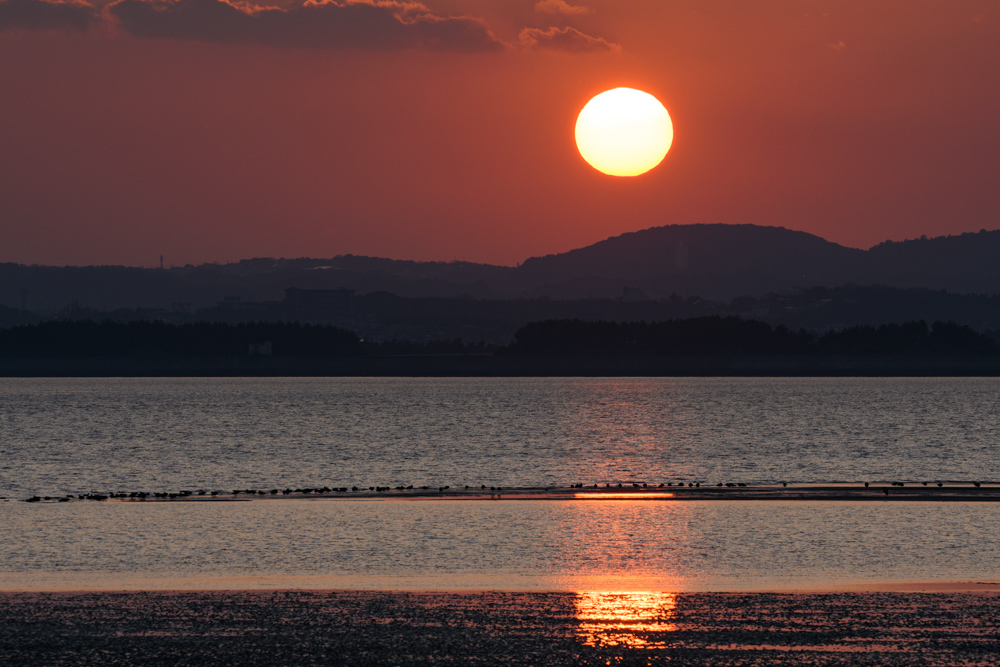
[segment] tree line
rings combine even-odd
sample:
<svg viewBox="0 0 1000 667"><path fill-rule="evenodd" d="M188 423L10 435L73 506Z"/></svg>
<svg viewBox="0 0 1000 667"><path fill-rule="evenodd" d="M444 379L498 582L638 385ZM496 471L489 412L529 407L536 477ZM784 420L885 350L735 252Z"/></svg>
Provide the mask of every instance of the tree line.
<svg viewBox="0 0 1000 667"><path fill-rule="evenodd" d="M764 322L734 317L711 316L698 318L657 322L622 322L567 320L552 320L530 323L516 332L514 343L504 351L511 354L544 355L715 354L734 355L775 354L988 354L1000 352L995 340L968 327L950 322L936 322L929 326L923 320L877 326L856 326L818 334L804 330L793 331L783 326L772 326Z"/></svg>
<svg viewBox="0 0 1000 667"><path fill-rule="evenodd" d="M480 354L486 354L497 348L481 342L466 342L459 339L437 340L424 342L400 340L365 341L352 331L328 325L293 322L263 322L241 323L201 322L177 325L158 321L75 320L46 322L0 329L0 357L236 357L250 355L250 346L270 343L270 356L303 356L307 357Z"/></svg>
<svg viewBox="0 0 1000 667"><path fill-rule="evenodd" d="M248 356L251 344L271 343L272 355L292 354L307 356L336 356L361 354L362 344L358 336L352 332L330 326L276 322L232 324L204 322L176 325L155 321L136 321L128 322L83 320L79 321L54 321L0 330L0 356L13 357L136 357L202 356L213 357Z"/></svg>
<svg viewBox="0 0 1000 667"><path fill-rule="evenodd" d="M0 357L233 357L250 355L250 346L269 342L271 356L359 356L483 354L526 355L657 355L680 354L715 355L798 354L998 354L1000 349L993 338L952 322L936 322L929 326L923 321L846 328L818 334L736 317L712 316L656 322L625 322L566 320L549 320L530 323L518 330L511 345L500 348L479 342L466 342L459 339L423 342L394 340L380 342L364 341L355 333L335 326L284 322L228 323L204 322L177 325L156 321L55 321L0 329Z"/></svg>

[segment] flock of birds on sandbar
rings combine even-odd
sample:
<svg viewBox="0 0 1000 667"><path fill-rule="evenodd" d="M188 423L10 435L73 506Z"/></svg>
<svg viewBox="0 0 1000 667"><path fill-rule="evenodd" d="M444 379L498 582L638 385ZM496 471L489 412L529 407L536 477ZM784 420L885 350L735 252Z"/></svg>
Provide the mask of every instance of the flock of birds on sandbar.
<svg viewBox="0 0 1000 667"><path fill-rule="evenodd" d="M431 495L449 493L466 495L490 493L490 497L497 498L504 491L523 494L541 492L541 488L486 486L466 486L452 490L450 485L434 487L428 486L411 486L370 486L332 487L328 486L261 490L257 489L233 489L229 492L217 490L182 490L174 492L150 492L142 491L120 492L103 492L93 491L83 494L70 494L58 496L43 496L35 495L21 500L28 503L113 500L122 501L146 501L237 499L315 496L334 497L339 494L367 495L373 493L382 494L394 491L403 493L396 495ZM607 492L640 492L644 490L679 489L694 489L777 488L774 484L749 484L741 482L719 482L714 485L697 481L662 482L657 485L641 482L611 483L587 485L579 483L561 487L555 486L543 487L546 493L561 489L587 489L598 493ZM950 489L972 486L979 489L983 483L979 481L965 482L952 481L947 483ZM913 485L944 487L947 482L939 481L909 482ZM889 496L889 487L883 484L872 490L881 490L884 495ZM889 482L890 487L905 487L908 483L900 481ZM801 489L816 488L815 484L791 487ZM837 484L837 488L850 489L850 485ZM787 489L789 483L781 481L780 486ZM870 488L870 482L863 482L863 488ZM0 496L0 501L7 501L6 497Z"/></svg>

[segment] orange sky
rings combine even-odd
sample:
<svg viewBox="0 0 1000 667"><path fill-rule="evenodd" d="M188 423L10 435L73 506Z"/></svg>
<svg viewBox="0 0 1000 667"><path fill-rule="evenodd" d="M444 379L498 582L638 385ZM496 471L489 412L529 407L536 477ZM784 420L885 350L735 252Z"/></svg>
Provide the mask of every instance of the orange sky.
<svg viewBox="0 0 1000 667"><path fill-rule="evenodd" d="M627 231L671 223L753 223L801 229L850 246L1000 227L1000 4L993 0L566 0L428 0L418 3L290 3L252 14L214 0L122 0L111 5L0 0L0 261L59 264L116 263L152 266L162 253L170 265L260 256L329 256L348 253L426 260L458 259L512 264L534 255L563 251ZM573 142L574 117L591 95L623 84L651 92L667 105L675 125L674 146L662 165L635 180L603 176L580 159Z"/></svg>

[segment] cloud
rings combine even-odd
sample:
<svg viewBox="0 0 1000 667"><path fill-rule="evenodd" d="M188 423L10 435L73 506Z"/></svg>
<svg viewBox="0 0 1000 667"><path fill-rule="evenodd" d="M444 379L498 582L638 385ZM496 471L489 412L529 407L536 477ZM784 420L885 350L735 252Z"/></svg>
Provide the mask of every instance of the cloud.
<svg viewBox="0 0 1000 667"><path fill-rule="evenodd" d="M344 49L396 51L411 49L460 52L500 52L512 46L494 36L482 19L468 16L439 16L421 3L404 0L310 0L288 9L250 4L242 0L114 0L100 12L84 0L0 0L0 28L45 29L85 29L102 18L116 23L121 30L140 38L186 40L234 44L257 44L291 48ZM619 52L621 47L602 38L589 36L572 27L524 28L519 35L519 46L528 49L546 49L580 53L604 51ZM576 13L590 12L588 7L568 5L564 0L542 0L534 6L541 12Z"/></svg>
<svg viewBox="0 0 1000 667"><path fill-rule="evenodd" d="M535 11L540 13L574 15L591 13L593 10L589 7L580 5L576 6L568 4L565 0L541 0L534 5Z"/></svg>
<svg viewBox="0 0 1000 667"><path fill-rule="evenodd" d="M442 51L481 52L502 51L505 45L491 33L481 19L462 16L437 16L420 3L376 0L350 1L308 0L302 5L288 10L271 7L261 7L225 0L119 0L108 6L108 13L118 21L124 30L138 37L265 45L296 48L387 50L420 49Z"/></svg>
<svg viewBox="0 0 1000 667"><path fill-rule="evenodd" d="M33 30L42 30L68 28L84 30L97 18L94 7L81 0L55 1L47 0L0 0L0 30L19 28Z"/></svg>
<svg viewBox="0 0 1000 667"><path fill-rule="evenodd" d="M551 27L545 30L536 28L525 28L519 33L520 43L527 48L539 48L577 52L611 51L616 53L621 51L621 46L599 37L593 37L585 34L571 27L561 28Z"/></svg>

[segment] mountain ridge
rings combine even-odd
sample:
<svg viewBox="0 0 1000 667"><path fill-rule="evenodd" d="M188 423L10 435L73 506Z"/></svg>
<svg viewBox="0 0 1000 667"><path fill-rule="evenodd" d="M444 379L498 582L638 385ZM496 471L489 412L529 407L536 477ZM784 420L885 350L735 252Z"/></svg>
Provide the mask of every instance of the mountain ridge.
<svg viewBox="0 0 1000 667"><path fill-rule="evenodd" d="M463 297L483 299L540 298L565 299L597 298L664 299L673 294L723 300L806 289L819 286L874 285L984 294L1000 294L1000 230L882 243L867 250L846 247L809 233L779 227L716 224L710 225L667 225L629 232L569 251L529 258L516 267L464 262L423 262L346 254L330 258L251 258L228 264L208 264L160 269L117 266L61 267L0 263L0 304L51 313L72 303L101 310L129 307L170 308L180 304L193 308L209 307L228 298L246 301L275 301L283 298L285 289L350 289L360 294L384 291L407 297Z"/></svg>

